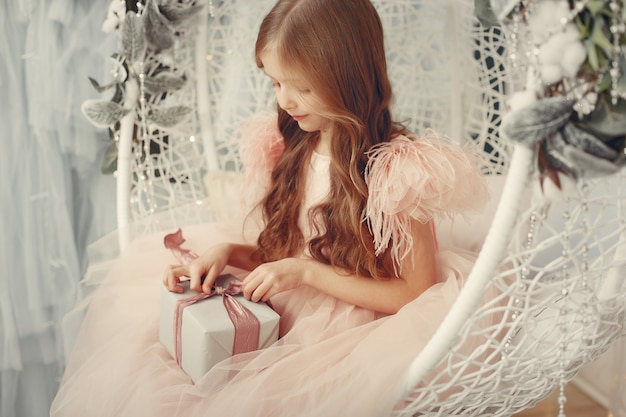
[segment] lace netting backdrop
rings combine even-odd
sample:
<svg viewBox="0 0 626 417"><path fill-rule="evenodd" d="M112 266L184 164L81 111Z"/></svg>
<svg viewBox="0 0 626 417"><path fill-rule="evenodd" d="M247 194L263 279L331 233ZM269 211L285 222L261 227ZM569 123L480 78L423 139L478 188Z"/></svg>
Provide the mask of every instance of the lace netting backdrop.
<svg viewBox="0 0 626 417"><path fill-rule="evenodd" d="M582 366L595 359L624 334L625 287L619 278L625 271L626 190L623 170L601 178L564 179L560 190L537 169L535 147L514 146L499 136L499 127L508 109L508 98L528 82L524 69L511 62L511 49L505 37L506 28L481 26L474 16L474 1L374 1L385 26L390 73L395 90L394 110L397 118L419 133L430 127L479 150L483 158L483 171L492 178L506 178L492 224L475 267L459 299L433 339L417 357L406 377L406 397L399 402L396 415L509 415L530 406L571 380ZM274 106L269 83L254 64L253 48L257 25L274 1L266 0L244 5L237 0L209 1L198 19L182 31L176 62L189 81L183 88L159 100L193 107L184 131L168 128L157 131L144 128L143 104L135 108L136 132L133 144L130 193L119 202L133 209L120 218L120 230L129 225L136 230L121 239L121 243L135 235L209 218L219 219L232 213L219 210L238 197L233 188L239 180L240 160L231 134L249 116ZM151 149L159 149L158 155L146 157ZM482 326L495 320L497 326ZM481 302L486 291L491 295Z"/></svg>
<svg viewBox="0 0 626 417"><path fill-rule="evenodd" d="M238 1L222 1L208 4L200 18L178 32L180 43L168 60L176 63L176 71L185 74L188 80L184 87L168 95L165 100L168 105L193 103L194 111L184 124L184 129L146 129L142 122L141 107L137 105L136 130L143 133L133 145L131 189L129 199L131 210L122 222L133 223L139 234L158 229L187 217L193 222L207 217L207 205L218 215L236 178L232 173L241 169L236 142L231 139L235 129L251 116L274 106L270 82L255 65L253 47L261 17L269 10L274 1L260 1L244 7ZM418 132L431 128L483 150L485 172L502 173L506 167L507 145L498 139L497 130L508 84L514 83L505 70L501 34L498 29L484 29L475 25L472 2L468 2L374 1L385 27L389 71L395 90L393 107L396 119L405 122L411 130ZM145 67L158 57L148 50ZM160 212L170 215L153 216Z"/></svg>

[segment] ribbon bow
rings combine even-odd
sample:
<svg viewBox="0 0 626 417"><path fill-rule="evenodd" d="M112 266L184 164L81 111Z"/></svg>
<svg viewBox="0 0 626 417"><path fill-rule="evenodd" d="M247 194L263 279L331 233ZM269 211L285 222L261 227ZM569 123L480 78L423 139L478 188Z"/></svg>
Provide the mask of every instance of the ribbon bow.
<svg viewBox="0 0 626 417"><path fill-rule="evenodd" d="M218 286L213 286L211 293L198 293L178 300L174 314L174 328L175 354L177 363L180 367L182 360L182 340L181 335L183 311L186 307L216 295L221 295L225 308L234 327L235 331L232 353L233 355L257 350L259 341L260 325L258 318L248 309L233 297L243 293L242 282L233 278L226 287ZM195 253L180 247L185 240L182 235L182 230L178 229L176 233L168 234L164 240L164 244L182 264L187 264L197 257Z"/></svg>

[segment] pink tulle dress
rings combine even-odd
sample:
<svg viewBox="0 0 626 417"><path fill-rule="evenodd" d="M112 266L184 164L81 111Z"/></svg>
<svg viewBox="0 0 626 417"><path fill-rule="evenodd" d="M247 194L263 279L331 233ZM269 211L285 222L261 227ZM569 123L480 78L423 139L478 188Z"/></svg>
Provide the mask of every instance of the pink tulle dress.
<svg viewBox="0 0 626 417"><path fill-rule="evenodd" d="M194 385L159 342L159 295L164 268L175 260L163 245L163 233L137 239L111 271L92 299L51 411L53 417L196 417L345 416L386 416L400 398L407 367L433 334L457 296L473 264L474 255L442 247L438 251L438 282L394 315L385 316L344 302L308 287L303 287L274 296L270 303L281 316L279 340L269 348L236 356L219 363ZM377 250L391 249L395 259L401 259L411 248L405 236L410 219L428 222L434 218L481 207L487 197L485 184L469 157L460 149L436 137L408 138L401 136L373 151L367 173L370 195L367 208ZM187 248L200 252L210 245L223 241L243 241L241 230L216 224L204 224L183 229ZM329 157L314 153L309 161L305 206L311 206L325 197L329 186ZM251 155L266 155L255 171L268 173L282 148L274 135L259 135L265 137L247 151ZM301 220L303 231L310 233L306 220Z"/></svg>

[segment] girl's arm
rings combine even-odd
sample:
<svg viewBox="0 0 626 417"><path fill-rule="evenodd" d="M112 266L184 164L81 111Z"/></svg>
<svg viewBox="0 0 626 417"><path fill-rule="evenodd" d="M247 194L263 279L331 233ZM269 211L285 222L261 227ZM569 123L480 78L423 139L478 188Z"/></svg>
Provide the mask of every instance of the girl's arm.
<svg viewBox="0 0 626 417"><path fill-rule="evenodd" d="M200 292L210 293L213 285L219 274L228 266L246 270L252 270L259 266L260 262L253 260L252 255L256 248L254 245L249 245L229 243L223 243L210 248L188 265L173 265L166 269L165 275L163 281L164 285L171 291L180 293L184 291L183 287L179 285L182 276L186 276L190 278L190 289Z"/></svg>
<svg viewBox="0 0 626 417"><path fill-rule="evenodd" d="M341 275L332 267L316 262L317 267L313 267L305 275L306 284L343 300L362 307L384 313L394 314L403 306L416 298L436 282L435 249L430 225L413 221L411 233L413 240L413 248L409 255L403 260L400 277L387 280L377 280L352 274L347 276Z"/></svg>
<svg viewBox="0 0 626 417"><path fill-rule="evenodd" d="M377 280L345 272L311 259L290 258L262 265L253 271L244 281L244 296L254 301L266 301L274 294L303 285L306 285L345 301L375 311L391 314L395 313L403 306L417 297L436 282L435 247L430 224L422 224L413 220L411 230L413 241L412 251L402 262L402 277L385 280Z"/></svg>

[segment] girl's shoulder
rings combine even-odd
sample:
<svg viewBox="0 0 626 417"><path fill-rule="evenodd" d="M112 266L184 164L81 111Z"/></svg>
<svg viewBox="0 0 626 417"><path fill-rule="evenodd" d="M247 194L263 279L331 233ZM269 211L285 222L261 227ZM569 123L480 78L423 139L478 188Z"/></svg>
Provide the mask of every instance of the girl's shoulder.
<svg viewBox="0 0 626 417"><path fill-rule="evenodd" d="M477 156L444 136L428 130L424 136L410 135L399 135L390 141L377 145L370 151L365 178L369 190L368 209L369 213L382 212L389 215L405 212L409 212L414 219L425 222L436 216L451 216L457 213L472 209L479 209L488 198L486 183L480 171Z"/></svg>
<svg viewBox="0 0 626 417"><path fill-rule="evenodd" d="M425 135L399 135L390 141L377 145L369 151L365 177L368 188L368 197L366 207L367 220L374 238L374 242L377 253L381 253L388 248L392 247L392 255L397 263L408 253L410 239L406 234L410 229L410 222L415 220L424 223L438 217L451 217L458 213L480 210L490 198L484 176L480 172L477 155L446 138L432 131L427 131Z"/></svg>
<svg viewBox="0 0 626 417"><path fill-rule="evenodd" d="M480 171L477 155L455 143L446 137L428 130L423 136L413 135L399 135L390 141L377 145L370 151L366 173L366 182L369 190L368 211L372 214L380 212L390 215L407 212L415 219L425 223L436 216L450 216L463 211L481 208L488 197L485 179Z"/></svg>

